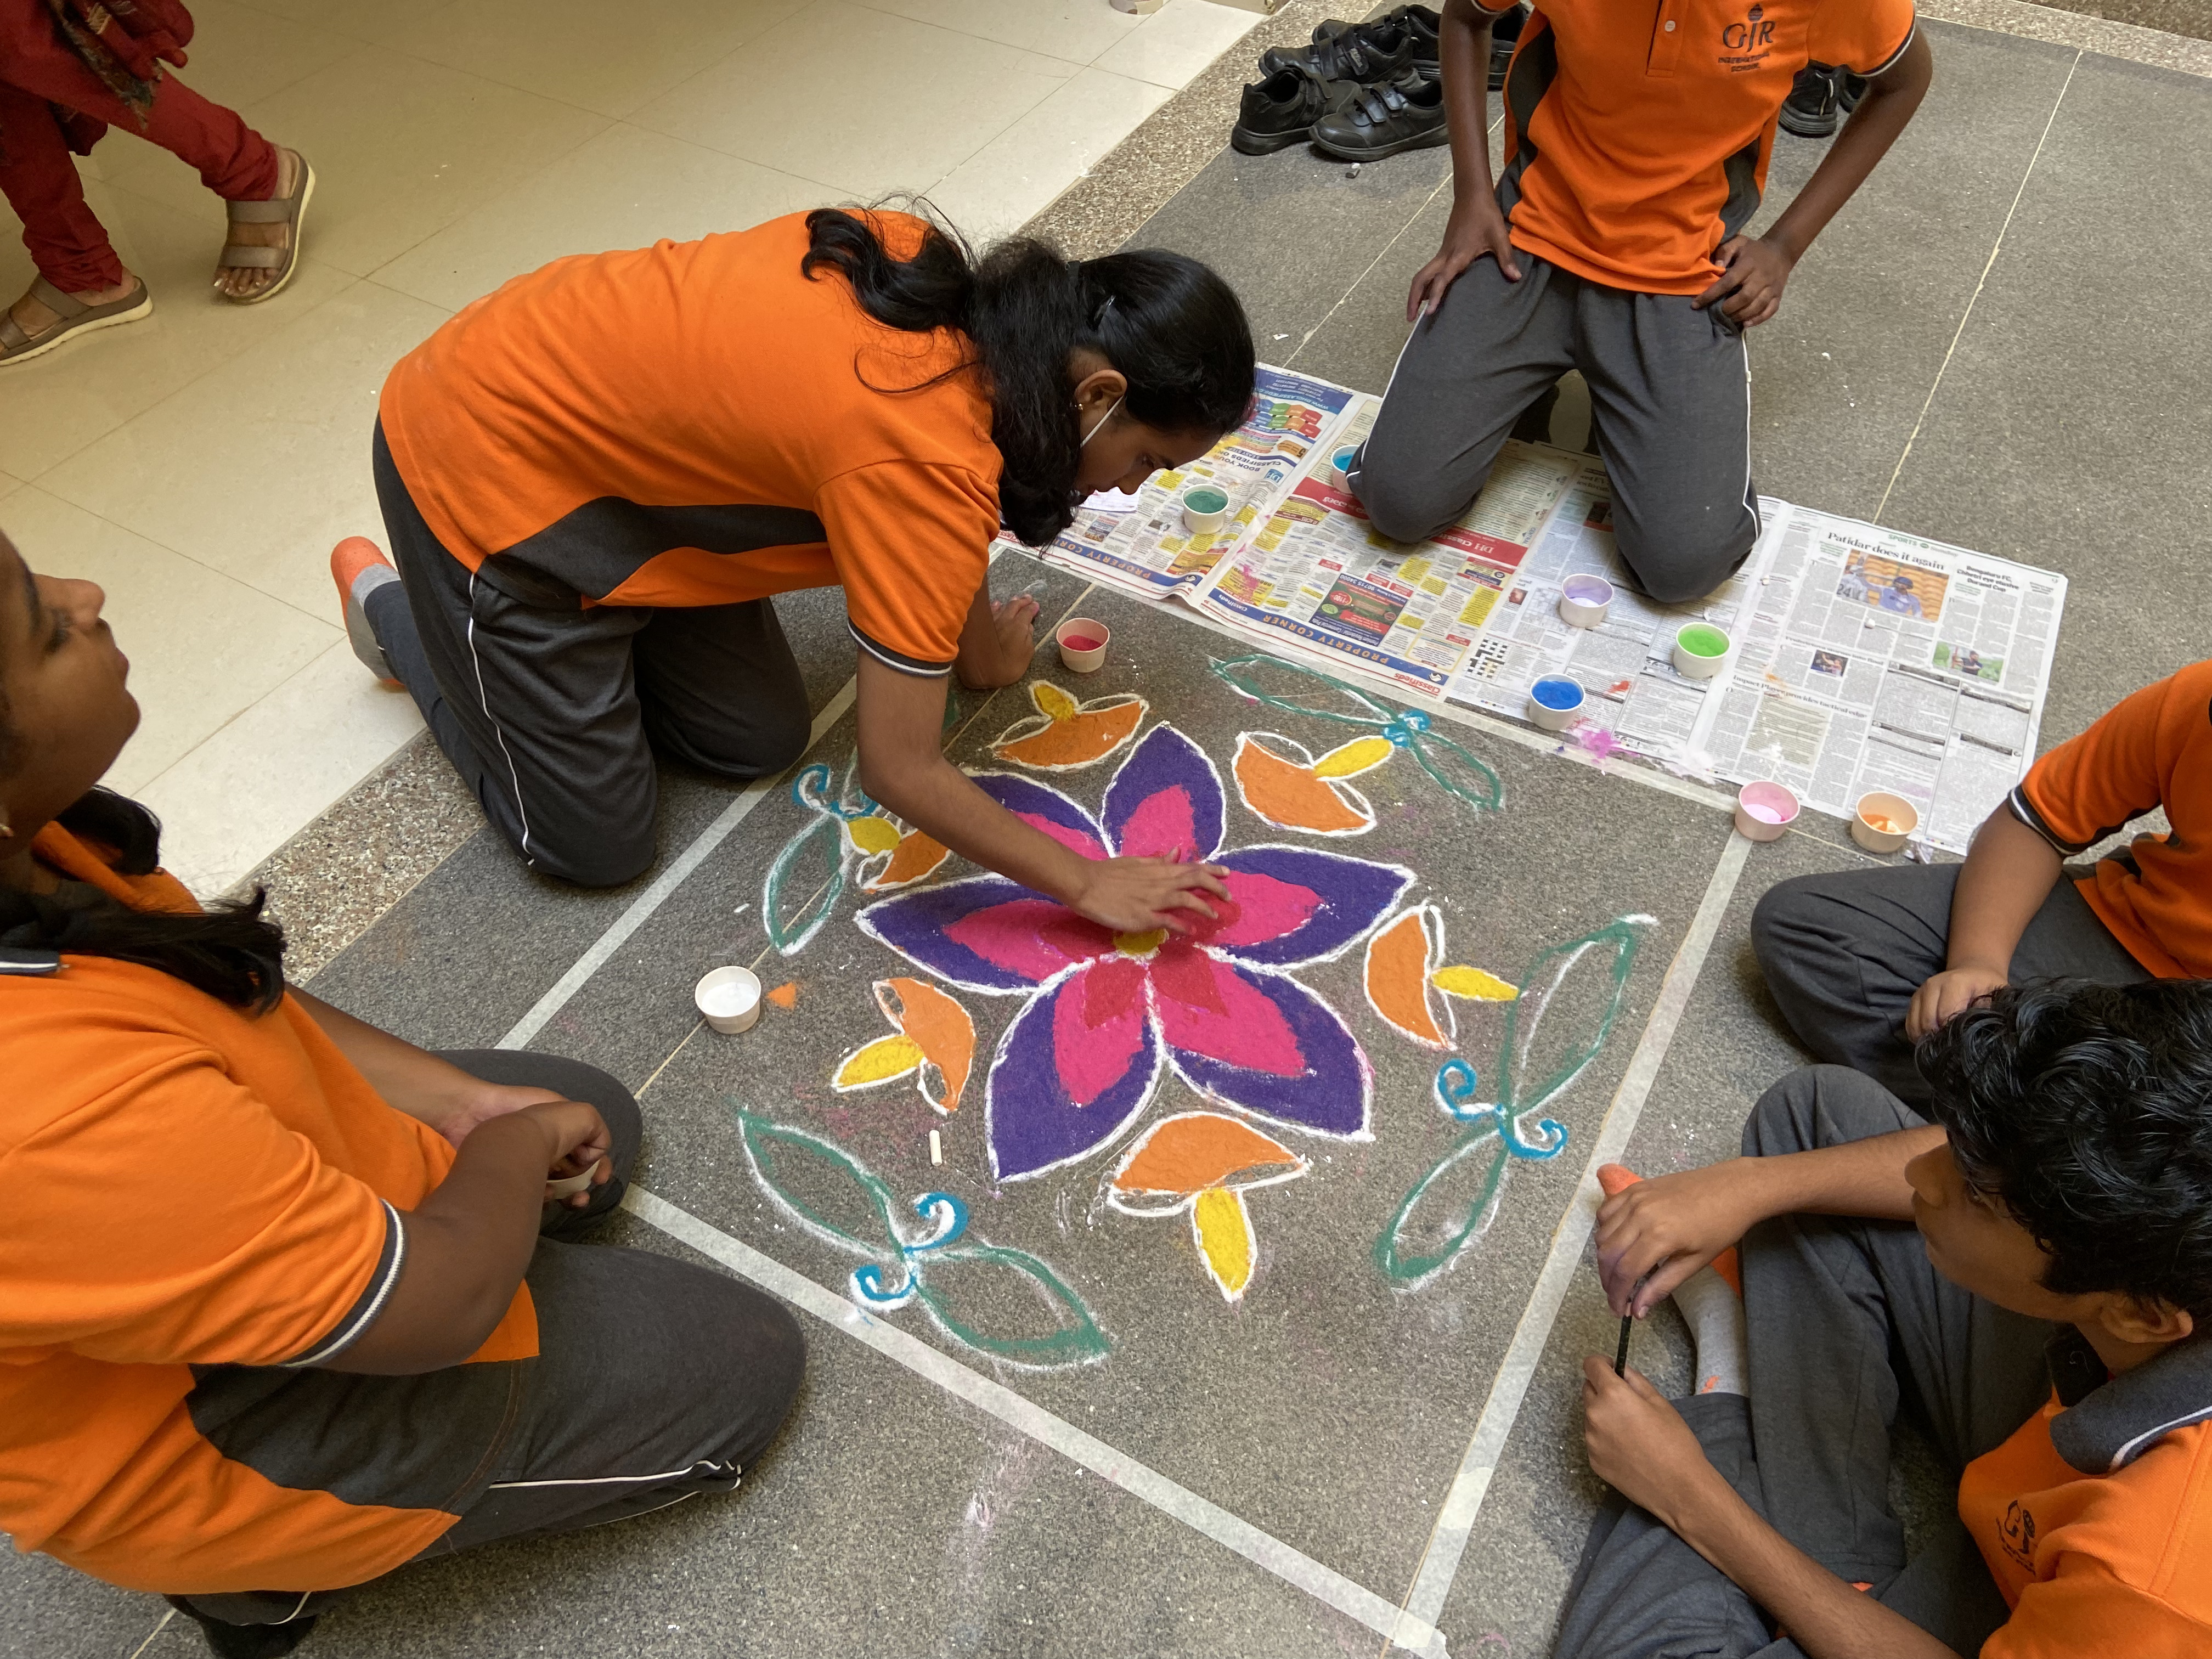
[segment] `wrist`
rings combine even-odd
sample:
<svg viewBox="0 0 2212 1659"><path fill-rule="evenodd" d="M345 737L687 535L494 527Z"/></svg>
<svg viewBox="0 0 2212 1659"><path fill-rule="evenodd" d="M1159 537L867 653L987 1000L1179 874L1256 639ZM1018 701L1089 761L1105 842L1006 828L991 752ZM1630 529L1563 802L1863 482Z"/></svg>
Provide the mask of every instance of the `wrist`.
<svg viewBox="0 0 2212 1659"><path fill-rule="evenodd" d="M1972 972L1990 975L2001 981L2008 978L2010 956L2008 951L2001 957L1985 948L1954 949L1947 957L1945 972Z"/></svg>
<svg viewBox="0 0 2212 1659"><path fill-rule="evenodd" d="M1709 1462L1704 1462L1662 1498L1663 1508L1652 1510L1655 1516L1692 1547L1711 1559L1715 1545L1728 1532L1730 1523L1744 1508L1741 1498Z"/></svg>

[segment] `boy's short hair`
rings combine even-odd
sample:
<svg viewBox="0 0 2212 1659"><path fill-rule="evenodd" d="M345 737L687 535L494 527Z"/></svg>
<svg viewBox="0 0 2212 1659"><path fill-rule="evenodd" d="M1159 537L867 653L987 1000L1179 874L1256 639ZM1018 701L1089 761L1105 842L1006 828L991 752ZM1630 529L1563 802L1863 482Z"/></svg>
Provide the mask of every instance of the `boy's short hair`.
<svg viewBox="0 0 2212 1659"><path fill-rule="evenodd" d="M2164 980L2124 987L2051 979L2000 988L1921 1042L1916 1063L1933 1089L1932 1116L1948 1131L1950 1149L1969 1187L2003 1205L2049 1255L2043 1286L2060 1295L2116 1291L2186 1309L2203 1328L2212 1320L2212 981Z"/></svg>

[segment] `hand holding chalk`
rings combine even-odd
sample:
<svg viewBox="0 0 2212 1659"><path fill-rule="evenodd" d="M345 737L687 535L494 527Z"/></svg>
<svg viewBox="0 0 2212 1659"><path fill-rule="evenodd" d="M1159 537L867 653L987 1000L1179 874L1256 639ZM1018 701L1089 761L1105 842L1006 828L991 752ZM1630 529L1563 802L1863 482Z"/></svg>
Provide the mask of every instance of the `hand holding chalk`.
<svg viewBox="0 0 2212 1659"><path fill-rule="evenodd" d="M1592 1470L1630 1501L1673 1527L1683 1501L1719 1478L1696 1436L1673 1405L1638 1371L1631 1367L1617 1376L1602 1356L1593 1355L1583 1360L1585 1443Z"/></svg>

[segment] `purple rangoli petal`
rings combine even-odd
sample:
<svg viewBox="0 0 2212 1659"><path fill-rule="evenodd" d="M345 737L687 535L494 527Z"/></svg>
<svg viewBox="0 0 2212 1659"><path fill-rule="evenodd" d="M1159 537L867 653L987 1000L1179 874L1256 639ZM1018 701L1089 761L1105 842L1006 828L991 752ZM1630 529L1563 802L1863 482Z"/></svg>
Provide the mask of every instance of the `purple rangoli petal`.
<svg viewBox="0 0 2212 1659"><path fill-rule="evenodd" d="M1231 1016L1251 1020L1249 992L1266 1002L1296 1047L1298 1070L1292 1075L1277 1070L1280 1060L1258 1070L1182 1046L1177 1036L1204 1041L1214 1035L1213 1018L1186 1003L1173 1009L1156 965L1152 984L1173 1066L1194 1090L1237 1108L1289 1126L1340 1137L1362 1138L1366 1133L1372 1083L1370 1066L1346 1025L1314 994L1285 975L1255 970L1217 959L1219 972L1239 984L1236 995L1223 997ZM1208 1044L1233 1049L1237 1037Z"/></svg>
<svg viewBox="0 0 2212 1659"><path fill-rule="evenodd" d="M1103 860L1109 856L1102 832L1088 811L1066 795L1025 776L1000 773L971 774L974 783L1024 822L1085 858Z"/></svg>
<svg viewBox="0 0 2212 1659"><path fill-rule="evenodd" d="M1124 996L1112 980L1123 964L1117 960L1077 970L1027 1004L1007 1030L993 1060L986 1091L987 1131L994 1176L1003 1182L1027 1177L1081 1158L1105 1145L1127 1127L1149 1103L1161 1072L1159 1043L1143 995Z"/></svg>
<svg viewBox="0 0 2212 1659"><path fill-rule="evenodd" d="M1089 945L1111 949L1110 935L1075 916L1064 907L1000 876L984 876L901 893L859 911L857 926L915 964L962 988L1002 994L1031 991L1095 952Z"/></svg>
<svg viewBox="0 0 2212 1659"><path fill-rule="evenodd" d="M1211 761L1183 734L1164 723L1154 727L1122 763L1105 793L1103 815L1107 837L1115 853L1123 856L1179 856L1199 860L1211 859L1220 845L1224 826L1224 799L1221 781Z"/></svg>
<svg viewBox="0 0 2212 1659"><path fill-rule="evenodd" d="M1238 911L1205 933L1204 941L1243 963L1270 967L1294 966L1333 957L1364 936L1392 909L1415 877L1407 868L1306 848L1262 845L1218 855L1212 861L1231 872L1226 880L1238 902ZM1292 918L1301 908L1306 914L1286 931L1270 933L1269 929Z"/></svg>

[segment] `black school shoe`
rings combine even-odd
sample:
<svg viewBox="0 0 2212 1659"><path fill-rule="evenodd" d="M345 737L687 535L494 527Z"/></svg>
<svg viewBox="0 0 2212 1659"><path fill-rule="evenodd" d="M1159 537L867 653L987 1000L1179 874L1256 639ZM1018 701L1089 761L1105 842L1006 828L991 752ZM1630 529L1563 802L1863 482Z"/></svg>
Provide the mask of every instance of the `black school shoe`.
<svg viewBox="0 0 2212 1659"><path fill-rule="evenodd" d="M1409 3L1371 21L1351 25L1325 23L1316 30L1314 44L1305 47L1270 47L1261 56L1261 72L1270 76L1285 68L1300 68L1324 81L1339 81L1366 85L1385 84L1420 63L1433 67L1438 63L1438 14L1426 6Z"/></svg>
<svg viewBox="0 0 2212 1659"><path fill-rule="evenodd" d="M1494 19L1492 25L1488 84L1490 90L1495 92L1504 88L1512 55L1528 19L1528 10L1526 5L1516 5L1512 9Z"/></svg>
<svg viewBox="0 0 2212 1659"><path fill-rule="evenodd" d="M1325 155L1351 162L1376 160L1411 149L1447 144L1449 139L1441 78L1415 72L1382 87L1358 88L1342 107L1322 116L1313 126L1313 145Z"/></svg>
<svg viewBox="0 0 2212 1659"><path fill-rule="evenodd" d="M1275 70L1259 83L1244 87L1238 119L1231 134L1231 147L1245 155L1265 155L1310 139L1315 124L1350 89L1328 85L1302 68L1292 66Z"/></svg>
<svg viewBox="0 0 2212 1659"><path fill-rule="evenodd" d="M1812 64L1798 73L1778 115L1781 127L1797 136L1819 138L1832 136L1858 104L1868 85L1866 78L1844 70Z"/></svg>
<svg viewBox="0 0 2212 1659"><path fill-rule="evenodd" d="M313 1614L281 1624L239 1626L215 1620L196 1611L184 1597L167 1596L170 1605L200 1626L211 1651L221 1659L283 1659L306 1640L318 1620Z"/></svg>

